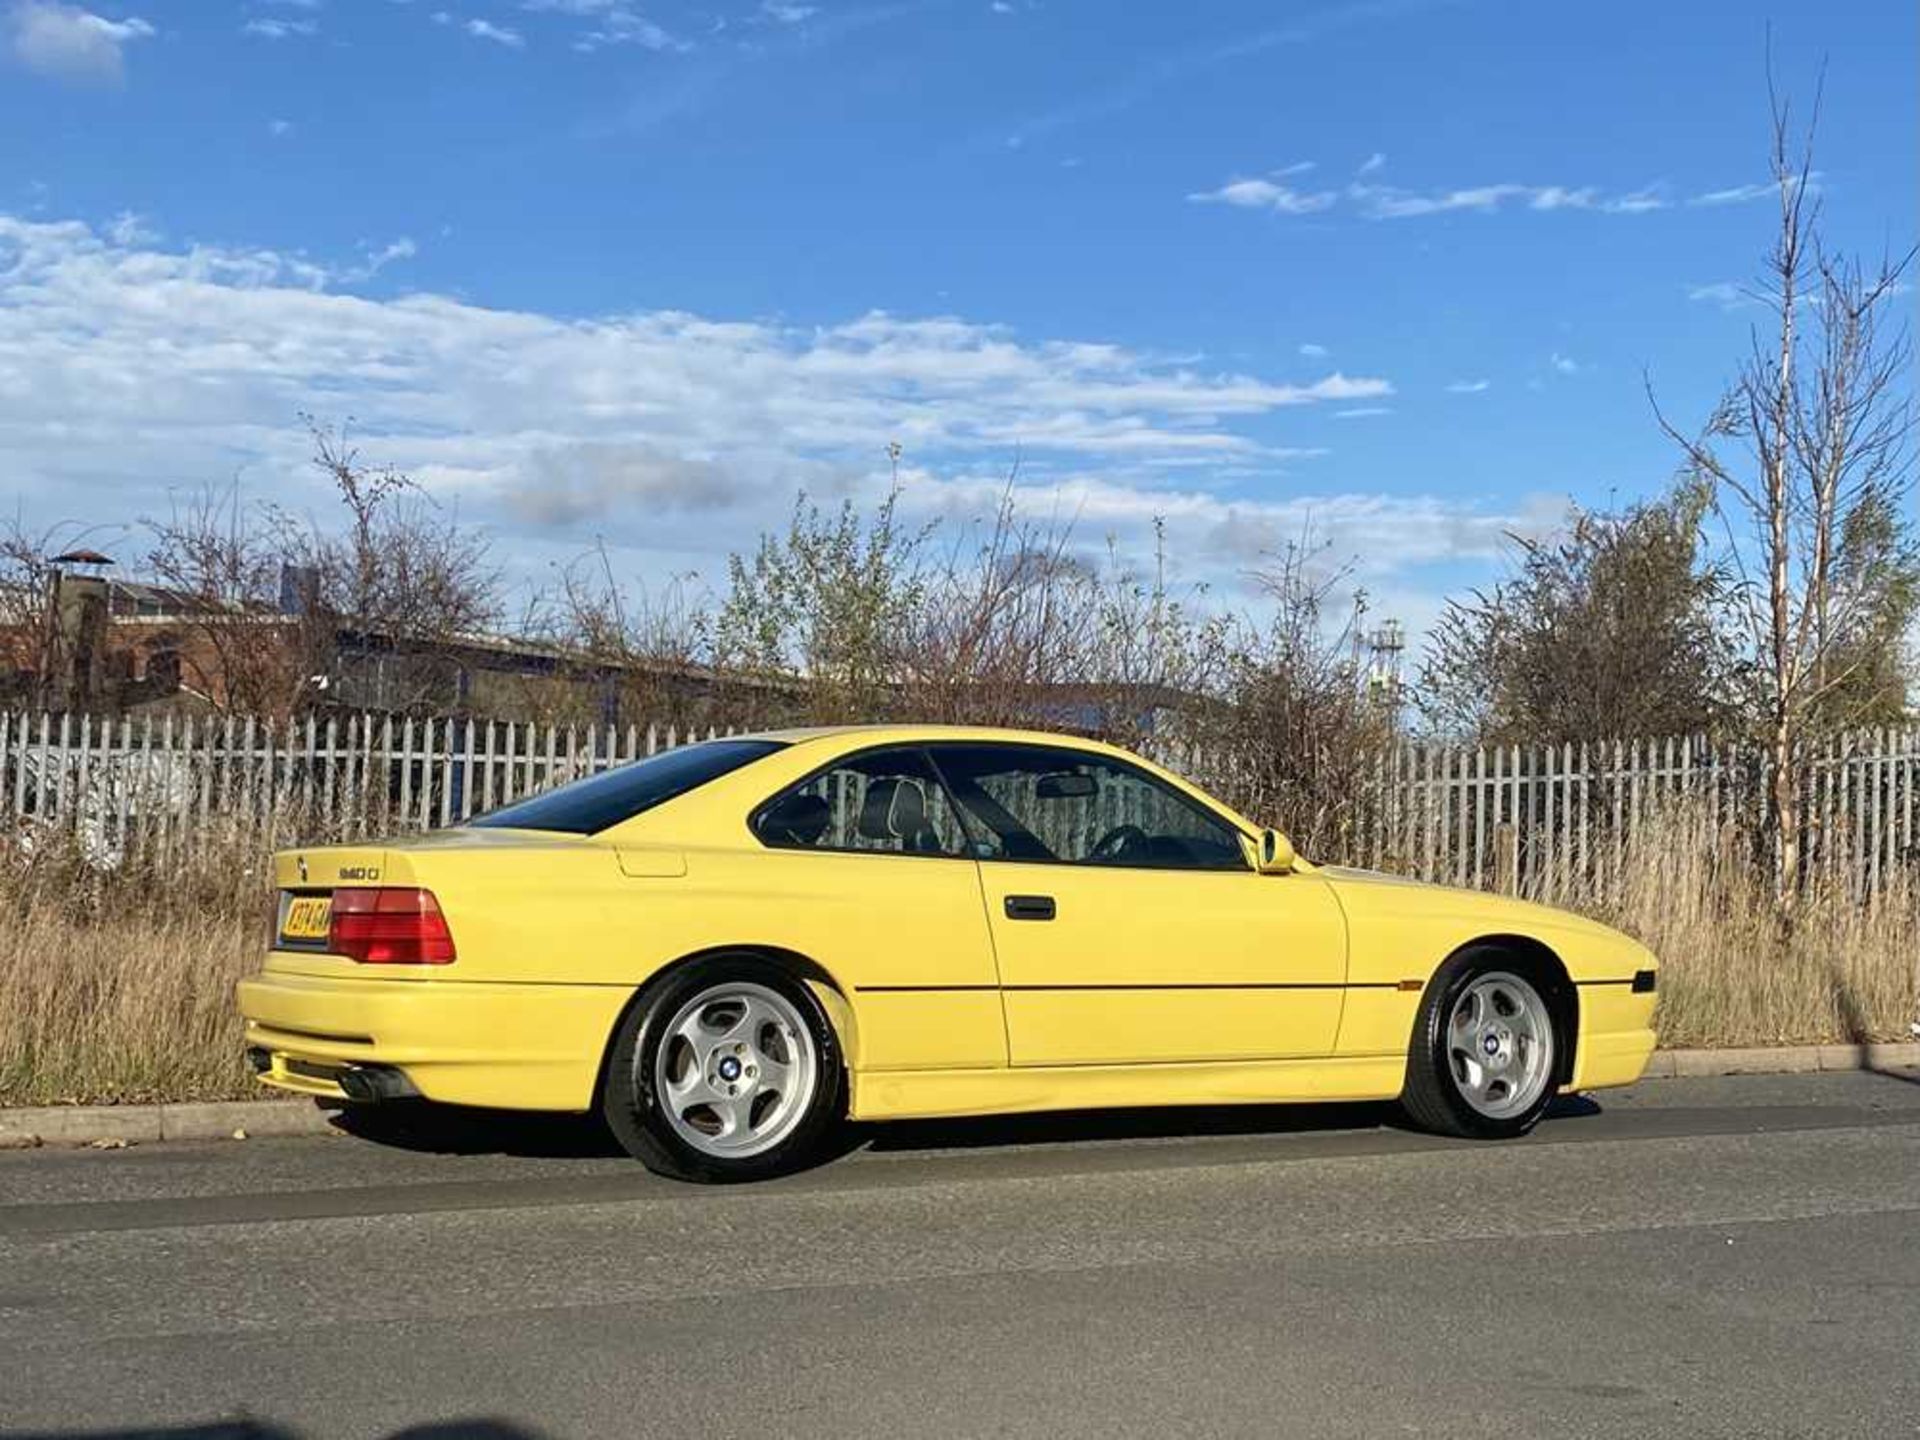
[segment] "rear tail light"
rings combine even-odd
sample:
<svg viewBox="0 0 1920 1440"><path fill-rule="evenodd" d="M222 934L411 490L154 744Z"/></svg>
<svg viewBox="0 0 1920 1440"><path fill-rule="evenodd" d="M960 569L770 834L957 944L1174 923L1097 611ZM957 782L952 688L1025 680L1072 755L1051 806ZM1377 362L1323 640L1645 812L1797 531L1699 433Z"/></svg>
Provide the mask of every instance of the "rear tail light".
<svg viewBox="0 0 1920 1440"><path fill-rule="evenodd" d="M454 941L437 901L431 891L415 888L383 887L375 888L345 888L333 890L328 947L331 952L368 964L447 964L455 961Z"/></svg>

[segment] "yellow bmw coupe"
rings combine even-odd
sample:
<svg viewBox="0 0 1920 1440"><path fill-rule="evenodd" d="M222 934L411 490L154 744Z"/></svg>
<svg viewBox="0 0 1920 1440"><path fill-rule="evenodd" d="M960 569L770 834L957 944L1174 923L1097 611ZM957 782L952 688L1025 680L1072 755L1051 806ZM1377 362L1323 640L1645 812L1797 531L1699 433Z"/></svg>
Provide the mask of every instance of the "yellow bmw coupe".
<svg viewBox="0 0 1920 1440"><path fill-rule="evenodd" d="M239 985L250 1063L266 1084L356 1104L411 1097L474 1105L602 1114L622 1144L655 1171L701 1182L760 1178L802 1166L840 1122L1075 1108L1397 1098L1419 1125L1458 1136L1513 1137L1531 1128L1557 1093L1633 1082L1653 1050L1656 959L1632 939L1584 918L1513 900L1305 862L1288 844L1164 769L1107 745L1051 734L932 725L790 731L689 745L534 796L445 831L385 844L288 850L276 856L277 936L261 973Z"/></svg>

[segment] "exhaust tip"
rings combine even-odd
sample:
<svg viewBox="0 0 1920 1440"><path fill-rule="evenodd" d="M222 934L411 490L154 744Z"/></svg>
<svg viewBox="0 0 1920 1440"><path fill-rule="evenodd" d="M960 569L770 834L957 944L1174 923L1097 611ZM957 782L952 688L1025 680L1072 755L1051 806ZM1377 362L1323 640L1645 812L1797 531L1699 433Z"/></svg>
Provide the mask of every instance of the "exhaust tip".
<svg viewBox="0 0 1920 1440"><path fill-rule="evenodd" d="M340 1068L335 1077L342 1091L349 1100L361 1103L370 1103L419 1098L419 1092L404 1072L395 1067L382 1065L348 1065Z"/></svg>

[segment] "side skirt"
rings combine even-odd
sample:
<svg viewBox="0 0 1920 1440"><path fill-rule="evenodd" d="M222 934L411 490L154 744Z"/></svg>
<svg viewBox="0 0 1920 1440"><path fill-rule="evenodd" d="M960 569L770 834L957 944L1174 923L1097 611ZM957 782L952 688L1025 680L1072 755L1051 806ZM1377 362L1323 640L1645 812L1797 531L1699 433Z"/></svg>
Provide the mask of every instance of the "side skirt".
<svg viewBox="0 0 1920 1440"><path fill-rule="evenodd" d="M1406 1064L1404 1053L1243 1062L1166 1063L1126 1066L1027 1067L929 1071L855 1072L851 1078L851 1115L856 1120L904 1119L1082 1109L1394 1099L1401 1093Z"/></svg>

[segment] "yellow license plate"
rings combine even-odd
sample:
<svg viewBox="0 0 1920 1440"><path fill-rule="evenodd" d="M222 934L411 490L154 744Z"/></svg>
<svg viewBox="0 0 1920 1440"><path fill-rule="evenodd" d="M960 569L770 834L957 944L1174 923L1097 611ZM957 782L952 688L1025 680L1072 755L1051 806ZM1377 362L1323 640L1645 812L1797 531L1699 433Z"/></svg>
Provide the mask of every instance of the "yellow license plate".
<svg viewBox="0 0 1920 1440"><path fill-rule="evenodd" d="M282 929L282 937L289 940L308 941L324 940L329 936L331 897L296 897L290 900Z"/></svg>

